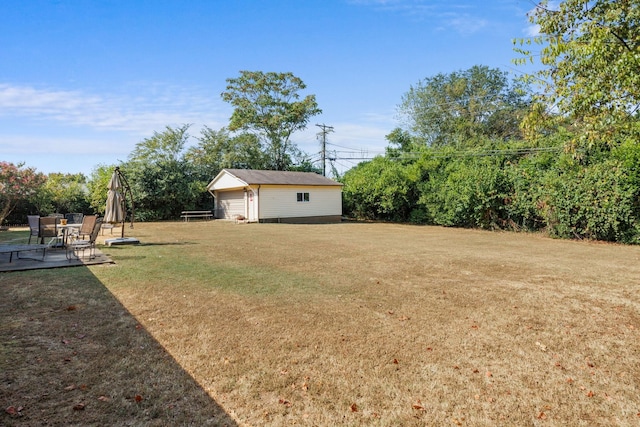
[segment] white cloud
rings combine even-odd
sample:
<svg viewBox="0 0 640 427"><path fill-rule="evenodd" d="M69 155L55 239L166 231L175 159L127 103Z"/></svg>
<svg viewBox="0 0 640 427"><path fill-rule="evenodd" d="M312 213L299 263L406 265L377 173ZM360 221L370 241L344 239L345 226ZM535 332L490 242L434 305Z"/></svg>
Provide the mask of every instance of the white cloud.
<svg viewBox="0 0 640 427"><path fill-rule="evenodd" d="M535 37L539 35L540 35L540 26L537 24L533 25L530 25L525 28L524 32L527 37Z"/></svg>
<svg viewBox="0 0 640 427"><path fill-rule="evenodd" d="M472 34L491 26L490 20L478 16L479 14L486 11L486 7L479 3L478 4L450 1L416 0L352 0L351 3L364 6L372 7L382 11L401 13L412 18L412 19L429 21L434 28L442 31L451 30L464 35Z"/></svg>
<svg viewBox="0 0 640 427"><path fill-rule="evenodd" d="M477 32L489 26L490 22L488 20L466 14L457 14L446 20L446 26L461 34L472 34Z"/></svg>
<svg viewBox="0 0 640 427"><path fill-rule="evenodd" d="M108 93L99 95L76 90L41 89L28 86L18 86L0 83L0 117L9 118L13 117L29 119L38 122L56 122L62 124L99 130L122 131L130 132L140 135L148 135L155 130L161 130L168 125L172 126L189 123L207 124L214 128L222 125L227 118L222 116L220 104L195 89L190 89L147 85L127 88L128 93Z"/></svg>
<svg viewBox="0 0 640 427"><path fill-rule="evenodd" d="M84 155L88 154L97 155L118 155L122 154L122 150L127 148L121 143L111 137L99 138L73 137L51 136L0 134L0 140L2 144L0 151L4 155L28 155L36 153L42 155Z"/></svg>

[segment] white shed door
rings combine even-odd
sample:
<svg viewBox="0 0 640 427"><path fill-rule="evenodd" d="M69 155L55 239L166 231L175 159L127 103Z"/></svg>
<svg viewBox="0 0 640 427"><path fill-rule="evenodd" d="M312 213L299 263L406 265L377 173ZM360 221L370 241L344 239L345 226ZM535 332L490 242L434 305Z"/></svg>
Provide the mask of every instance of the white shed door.
<svg viewBox="0 0 640 427"><path fill-rule="evenodd" d="M244 190L238 190L236 191L226 191L218 193L218 199L219 217L226 219L235 219L237 215L245 216L245 195Z"/></svg>

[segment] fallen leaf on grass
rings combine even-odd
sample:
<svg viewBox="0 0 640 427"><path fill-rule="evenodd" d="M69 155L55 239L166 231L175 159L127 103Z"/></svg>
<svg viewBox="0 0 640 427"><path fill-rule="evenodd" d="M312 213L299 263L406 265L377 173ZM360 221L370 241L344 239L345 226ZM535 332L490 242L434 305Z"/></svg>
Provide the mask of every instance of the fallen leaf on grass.
<svg viewBox="0 0 640 427"><path fill-rule="evenodd" d="M412 407L413 409L417 410L424 411L425 409L420 400L418 400L418 402L413 404Z"/></svg>
<svg viewBox="0 0 640 427"><path fill-rule="evenodd" d="M285 399L281 399L283 398L279 399L279 403L284 405L288 407L289 407L293 404L291 402Z"/></svg>
<svg viewBox="0 0 640 427"><path fill-rule="evenodd" d="M73 384L70 385L64 388L65 391L70 391L75 390L76 386Z"/></svg>
<svg viewBox="0 0 640 427"><path fill-rule="evenodd" d="M395 357L392 362L394 364L399 364L399 362Z"/></svg>
<svg viewBox="0 0 640 427"><path fill-rule="evenodd" d="M486 372L486 377L490 378L491 376L492 378L492 373L489 371Z"/></svg>
<svg viewBox="0 0 640 427"><path fill-rule="evenodd" d="M6 413L12 416L20 416L22 415L21 412L23 409L22 405L16 408L15 406L10 406L5 409L5 411Z"/></svg>
<svg viewBox="0 0 640 427"><path fill-rule="evenodd" d="M98 400L105 402L111 401L110 400L110 398L106 396L102 395L103 396L98 397Z"/></svg>
<svg viewBox="0 0 640 427"><path fill-rule="evenodd" d="M588 397L592 397L596 394L594 392L590 390L587 394L586 392L586 396Z"/></svg>
<svg viewBox="0 0 640 427"><path fill-rule="evenodd" d="M76 404L73 408L74 410L79 411L84 410L86 406L84 403L78 403L80 404Z"/></svg>
<svg viewBox="0 0 640 427"><path fill-rule="evenodd" d="M137 402L141 402L143 399L144 398L140 395L138 394L134 396L134 401Z"/></svg>
<svg viewBox="0 0 640 427"><path fill-rule="evenodd" d="M546 419L546 414L544 412L540 412L537 417L539 419Z"/></svg>
<svg viewBox="0 0 640 427"><path fill-rule="evenodd" d="M353 412L358 412L358 408L356 404L357 403L353 403L350 407L350 410Z"/></svg>

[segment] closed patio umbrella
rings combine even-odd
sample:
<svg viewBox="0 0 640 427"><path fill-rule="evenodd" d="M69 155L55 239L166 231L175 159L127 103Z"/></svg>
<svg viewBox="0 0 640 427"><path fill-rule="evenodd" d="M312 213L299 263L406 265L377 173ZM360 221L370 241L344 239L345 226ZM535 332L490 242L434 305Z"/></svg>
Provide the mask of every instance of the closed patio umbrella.
<svg viewBox="0 0 640 427"><path fill-rule="evenodd" d="M125 201L128 193L131 198L131 228L133 228L134 215L133 206L133 199L130 188L125 178L120 171L116 166L112 175L108 185L107 200L103 222L114 224L118 223L122 223L122 233L120 239L107 239L106 244L139 243L138 239L132 238L124 238L124 227L126 218Z"/></svg>
<svg viewBox="0 0 640 427"><path fill-rule="evenodd" d="M117 169L112 176L107 187L108 188L104 222L111 223L117 223L124 222L125 215L124 202L124 197L122 193L122 183Z"/></svg>

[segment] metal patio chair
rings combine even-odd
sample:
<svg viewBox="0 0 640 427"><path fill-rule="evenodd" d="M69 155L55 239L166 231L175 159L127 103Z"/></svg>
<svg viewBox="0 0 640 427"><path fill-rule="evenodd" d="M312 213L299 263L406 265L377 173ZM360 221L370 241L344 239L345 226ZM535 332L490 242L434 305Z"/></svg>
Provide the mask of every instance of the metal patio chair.
<svg viewBox="0 0 640 427"><path fill-rule="evenodd" d="M28 240L28 244L31 244L31 238L34 237L39 238L39 219L40 219L39 215L28 215L27 217L30 230L29 238Z"/></svg>
<svg viewBox="0 0 640 427"><path fill-rule="evenodd" d="M89 251L89 259L94 259L96 256L95 252L96 248L96 240L102 224L102 219L96 218L91 232L89 235L89 239L84 240L80 239L73 240L66 245L66 256L68 260L85 258L85 251ZM82 257L78 254L82 251Z"/></svg>
<svg viewBox="0 0 640 427"><path fill-rule="evenodd" d="M59 219L58 217L39 217L39 223L38 238L40 239L40 243L44 244L45 239L49 238L51 240L46 244L50 247L55 247L62 246L62 238L57 227Z"/></svg>

